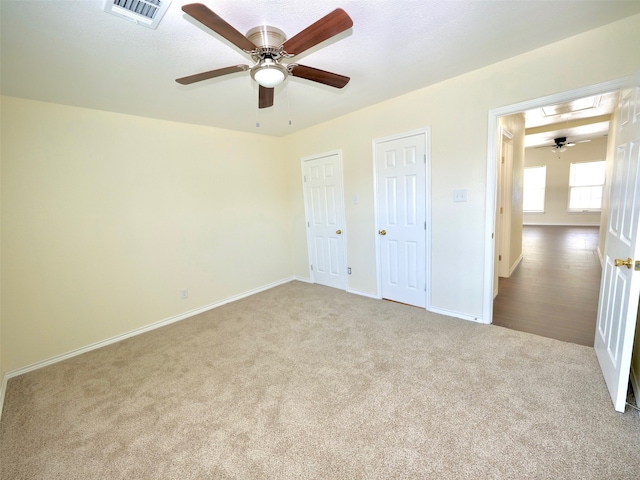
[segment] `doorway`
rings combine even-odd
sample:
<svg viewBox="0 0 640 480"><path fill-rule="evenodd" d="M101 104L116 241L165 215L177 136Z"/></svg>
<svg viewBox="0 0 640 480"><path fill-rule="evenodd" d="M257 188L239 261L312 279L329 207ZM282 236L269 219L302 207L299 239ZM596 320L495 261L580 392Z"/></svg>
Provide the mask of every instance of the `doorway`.
<svg viewBox="0 0 640 480"><path fill-rule="evenodd" d="M621 90L625 85L625 78L561 93L492 110L489 113L487 172L487 205L485 222L491 241L485 242L484 301L483 315L487 323L491 323L493 316L493 307L495 284L497 277L495 270L495 251L496 219L498 204L499 179L498 174L498 167L499 151L501 143L501 133L499 125L500 118L551 105L555 105L609 92Z"/></svg>
<svg viewBox="0 0 640 480"><path fill-rule="evenodd" d="M617 93L608 93L533 109L501 118L500 122L514 127L516 151L512 158L507 154L512 150L502 130L498 172L496 218L496 272L492 324L586 346L593 346L601 270L597 254L599 242L598 232L601 218L600 205L596 205L595 187L590 191L589 205L573 204L586 201L572 194L571 175L574 166L605 164L610 118L617 104ZM554 146L554 138L568 137L572 142L561 149ZM534 185L531 181L531 171L543 173ZM576 120L573 116L580 118L580 125L576 127ZM586 132L594 132L588 139Z"/></svg>

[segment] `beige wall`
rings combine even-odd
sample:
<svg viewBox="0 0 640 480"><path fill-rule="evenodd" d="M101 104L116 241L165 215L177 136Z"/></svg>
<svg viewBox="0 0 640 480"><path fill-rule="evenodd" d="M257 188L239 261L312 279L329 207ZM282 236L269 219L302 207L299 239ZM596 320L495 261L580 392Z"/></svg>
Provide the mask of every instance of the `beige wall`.
<svg viewBox="0 0 640 480"><path fill-rule="evenodd" d="M628 19L566 40L347 115L287 137L287 156L292 178L300 178L300 158L338 148L343 149L345 198L359 195L359 204L346 204L348 262L353 270L348 282L351 289L372 294L377 294L373 190L372 143L374 139L427 126L431 127L431 149L432 249L430 256L432 307L480 320L483 313L483 282L485 241L491 241L491 232L485 228L488 110L631 75L640 65L640 15ZM294 273L301 277L309 277L304 224L304 213L301 184L297 182L292 190L294 211ZM452 192L459 188L468 189L467 203L453 203Z"/></svg>
<svg viewBox="0 0 640 480"><path fill-rule="evenodd" d="M3 322L2 317L2 278L0 273L0 415L1 415L4 396L4 384L5 374L7 370L3 359L2 338L2 326ZM2 142L1 127L0 123L0 272L2 271L2 220L1 197L2 175L2 150L1 146ZM0 100L0 120L2 117L2 103Z"/></svg>
<svg viewBox="0 0 640 480"><path fill-rule="evenodd" d="M524 118L522 113L499 117L499 134L503 137L500 142L501 146L496 162L497 166L496 183L498 189L495 219L495 229L494 274L493 287L494 297L498 294L499 276L508 277L513 269L517 266L522 254L522 205L523 183L524 147ZM499 214L500 206L503 206L503 212ZM501 220L505 222L504 226L499 225ZM505 266L500 265L502 261L506 262ZM500 169L504 169L504 173L500 173ZM503 153L503 148L509 151Z"/></svg>
<svg viewBox="0 0 640 480"><path fill-rule="evenodd" d="M523 191L523 177L525 157L524 141L525 137L525 124L523 114L514 114L501 119L501 124L513 135L512 146L513 144L511 174L510 209L510 250L509 265L511 270L518 261L522 254L522 237L523 215L522 207Z"/></svg>
<svg viewBox="0 0 640 480"><path fill-rule="evenodd" d="M580 162L606 160L608 139L604 137L587 143L579 143L559 155L551 152L550 148L532 148L526 149L525 158L526 167L541 166L547 166L547 180L545 196L545 213L524 214L524 224L553 225L600 225L600 213L568 213L569 186L568 185L570 164Z"/></svg>
<svg viewBox="0 0 640 480"><path fill-rule="evenodd" d="M609 219L609 203L611 183L606 179L612 179L613 175L615 153L616 151L616 139L618 127L618 118L619 116L617 106L611 117L609 128L608 139L606 149L606 160L605 185L603 193L603 197L602 212L600 216L600 227L598 253L602 264L603 253L605 246L607 227Z"/></svg>
<svg viewBox="0 0 640 480"><path fill-rule="evenodd" d="M346 203L347 257L353 273L349 278L349 289L376 295L372 140L430 125L432 250L429 254L433 307L479 320L483 311L484 251L492 233L485 228L488 110L626 76L640 66L640 16L636 16L353 113L281 139L9 98L2 98L2 368L7 372L293 276L309 277L300 162L301 157L342 149L346 200L358 194L359 204ZM453 190L465 188L469 197L466 203L453 203ZM189 300L180 300L179 290L189 288Z"/></svg>
<svg viewBox="0 0 640 480"><path fill-rule="evenodd" d="M289 181L282 152L282 139L4 97L2 103L2 366L7 372L228 298L291 277ZM181 300L179 291L189 289L189 299Z"/></svg>

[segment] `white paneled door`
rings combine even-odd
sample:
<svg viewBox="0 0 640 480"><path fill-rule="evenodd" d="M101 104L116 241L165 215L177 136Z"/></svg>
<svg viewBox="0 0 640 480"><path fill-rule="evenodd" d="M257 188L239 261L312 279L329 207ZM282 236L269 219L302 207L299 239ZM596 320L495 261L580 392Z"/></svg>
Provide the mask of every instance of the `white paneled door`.
<svg viewBox="0 0 640 480"><path fill-rule="evenodd" d="M375 143L376 192L377 200L377 219L381 292L383 298L421 307L426 307L426 138L426 134L422 133Z"/></svg>
<svg viewBox="0 0 640 480"><path fill-rule="evenodd" d="M322 156L303 158L303 178L305 194L308 246L310 255L311 275L313 282L340 289L346 289L346 264L345 247L344 204L341 153L336 152Z"/></svg>
<svg viewBox="0 0 640 480"><path fill-rule="evenodd" d="M610 195L609 217L607 227L597 324L594 346L615 410L623 412L625 408L640 291L640 239L639 235L640 187L640 72L631 86L623 91L618 113L618 128L616 138L616 149Z"/></svg>

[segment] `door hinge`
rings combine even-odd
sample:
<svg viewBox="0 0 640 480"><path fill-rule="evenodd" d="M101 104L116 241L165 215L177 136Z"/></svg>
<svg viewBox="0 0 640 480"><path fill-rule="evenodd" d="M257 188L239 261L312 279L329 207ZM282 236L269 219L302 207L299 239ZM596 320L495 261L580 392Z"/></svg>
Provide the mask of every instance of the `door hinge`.
<svg viewBox="0 0 640 480"><path fill-rule="evenodd" d="M307 226L310 227L310 222L307 222Z"/></svg>
<svg viewBox="0 0 640 480"><path fill-rule="evenodd" d="M500 255L499 254L498 260L501 261L502 260L502 256Z"/></svg>
<svg viewBox="0 0 640 480"><path fill-rule="evenodd" d="M500 207L500 212L498 213L503 214L503 207Z"/></svg>
<svg viewBox="0 0 640 480"><path fill-rule="evenodd" d="M426 220L424 223L424 230L426 230L427 229Z"/></svg>
<svg viewBox="0 0 640 480"><path fill-rule="evenodd" d="M306 181L306 176L307 175L303 176L304 181L306 184L307 179Z"/></svg>
<svg viewBox="0 0 640 480"><path fill-rule="evenodd" d="M427 291L427 287L425 283L424 288L425 293Z"/></svg>
<svg viewBox="0 0 640 480"><path fill-rule="evenodd" d="M423 157L424 162L426 165L426 154L424 154Z"/></svg>
<svg viewBox="0 0 640 480"><path fill-rule="evenodd" d="M501 158L501 163L504 164L505 162L505 158L503 155Z"/></svg>
<svg viewBox="0 0 640 480"><path fill-rule="evenodd" d="M313 265L310 266L311 270L312 272L313 270Z"/></svg>

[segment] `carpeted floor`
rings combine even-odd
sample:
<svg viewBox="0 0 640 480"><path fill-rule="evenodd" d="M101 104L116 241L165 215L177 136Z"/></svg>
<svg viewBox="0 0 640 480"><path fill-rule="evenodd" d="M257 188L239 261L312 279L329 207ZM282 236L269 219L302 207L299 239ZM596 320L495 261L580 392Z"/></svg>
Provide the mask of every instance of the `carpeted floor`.
<svg viewBox="0 0 640 480"><path fill-rule="evenodd" d="M321 286L292 282L206 313L9 380L0 428L1 479L465 479L636 479L640 477L640 419L634 410L620 415L613 410L592 348L428 313L417 308L357 296Z"/></svg>

